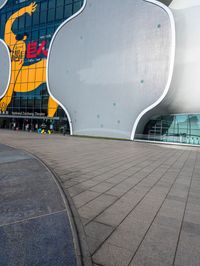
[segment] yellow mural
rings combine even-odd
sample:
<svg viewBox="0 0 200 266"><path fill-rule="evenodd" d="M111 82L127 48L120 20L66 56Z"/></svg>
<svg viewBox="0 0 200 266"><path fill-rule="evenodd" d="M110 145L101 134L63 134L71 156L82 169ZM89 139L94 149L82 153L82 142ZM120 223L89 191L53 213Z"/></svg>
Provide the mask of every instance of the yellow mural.
<svg viewBox="0 0 200 266"><path fill-rule="evenodd" d="M26 55L26 51L27 49L25 41L28 36L25 35L20 38L15 35L12 30L12 26L16 19L22 16L26 13L31 16L36 10L37 6L38 5L34 2L27 6L22 8L18 11L12 15L10 17L6 23L5 28L4 40L9 48L11 57L11 77L9 86L5 95L0 101L0 111L5 112L12 99L13 92L30 92L34 90L43 83L47 82L46 81L46 59L42 59L38 62L24 67L24 62ZM48 116L53 117L57 109L58 105L51 97L49 97L48 104Z"/></svg>

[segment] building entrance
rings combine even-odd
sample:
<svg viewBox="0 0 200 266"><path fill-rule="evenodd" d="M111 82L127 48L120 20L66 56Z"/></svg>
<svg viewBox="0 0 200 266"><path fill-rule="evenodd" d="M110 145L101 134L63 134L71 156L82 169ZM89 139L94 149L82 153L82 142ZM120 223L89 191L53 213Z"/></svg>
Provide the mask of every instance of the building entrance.
<svg viewBox="0 0 200 266"><path fill-rule="evenodd" d="M70 134L69 125L67 118L55 118L51 119L47 117L12 117L8 116L10 117L0 117L0 128L3 129L7 129L19 131L21 130L24 131L39 132L43 129L46 131L50 130L51 132L55 132L62 133L64 128L66 133Z"/></svg>
<svg viewBox="0 0 200 266"><path fill-rule="evenodd" d="M196 145L200 145L200 114L178 114L176 115L168 115L158 116L152 117L149 122L145 126L143 134L137 135L135 139L141 139L151 141L156 141L167 142L180 143Z"/></svg>

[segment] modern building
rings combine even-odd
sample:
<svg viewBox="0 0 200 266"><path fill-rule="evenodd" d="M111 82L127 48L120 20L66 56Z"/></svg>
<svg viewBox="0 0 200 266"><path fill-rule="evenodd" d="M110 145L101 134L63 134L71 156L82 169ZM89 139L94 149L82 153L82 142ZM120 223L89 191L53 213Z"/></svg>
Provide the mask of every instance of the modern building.
<svg viewBox="0 0 200 266"><path fill-rule="evenodd" d="M1 37L10 48L11 60L11 80L7 95L7 100L0 104L1 109L0 120L1 127L10 127L14 123L20 128L24 128L28 124L33 127L37 126L44 122L58 127L68 121L70 134L96 136L116 138L195 144L200 144L200 76L198 72L200 68L200 34L198 30L200 5L200 0L165 0L161 1L147 0L112 0L85 0L80 1L62 0L36 1L35 5L30 1L20 1L8 0L0 11L1 26L0 31ZM16 43L12 43L7 37L9 33L9 22ZM18 15L13 18L13 13Z"/></svg>
<svg viewBox="0 0 200 266"><path fill-rule="evenodd" d="M14 124L16 128L25 129L28 123L29 129L34 128L37 124L38 128L42 123L50 124L54 124L54 128L58 129L63 123L67 123L67 119L65 113L60 106L54 103L49 105L49 95L46 83L46 61L50 42L54 33L61 23L78 11L83 4L83 0L36 0L35 10L31 10L30 4L35 1L19 0L8 0L3 2L4 6L0 10L0 38L5 41L11 51L11 60L16 63L12 69L12 73L17 73L10 82L11 91L10 95L5 95L4 100L0 99L0 128L12 128ZM12 44L12 37L14 40ZM22 46L24 42L25 47Z"/></svg>

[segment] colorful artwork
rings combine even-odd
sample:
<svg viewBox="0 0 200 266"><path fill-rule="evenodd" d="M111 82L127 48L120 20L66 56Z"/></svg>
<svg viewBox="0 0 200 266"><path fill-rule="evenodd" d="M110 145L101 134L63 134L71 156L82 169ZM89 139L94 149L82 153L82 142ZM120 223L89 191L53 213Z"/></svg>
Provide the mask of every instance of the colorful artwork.
<svg viewBox="0 0 200 266"><path fill-rule="evenodd" d="M57 111L58 105L48 94L46 86L46 63L50 41L55 31L64 20L69 17L78 6L75 6L74 1L63 0L61 1L52 0L46 1L37 0L36 2L15 0L8 0L5 6L0 11L0 29L1 27L0 36L9 48L11 60L11 75L10 84L4 96L0 101L0 113L6 113L13 115L24 112L24 114L41 115L51 117L53 117ZM82 1L78 1L80 7L82 5ZM21 105L23 109L19 109Z"/></svg>
<svg viewBox="0 0 200 266"><path fill-rule="evenodd" d="M10 84L6 93L3 98L0 102L0 110L5 111L10 103L12 98L13 92L28 92L33 90L39 86L46 81L46 59L42 59L38 62L28 66L24 66L24 61L25 57L30 58L34 58L42 52L47 57L47 52L45 49L45 42L44 40L37 50L37 43L35 42L28 44L28 50L26 47L25 41L27 37L26 34L20 36L15 34L12 30L12 26L16 19L22 16L26 13L30 15L36 11L37 5L35 2L27 6L22 8L11 16L6 23L5 29L4 40L8 46L10 51L11 59L11 77ZM58 105L54 100L49 97L48 108L48 116L53 117L58 106ZM21 82L23 79L23 83Z"/></svg>

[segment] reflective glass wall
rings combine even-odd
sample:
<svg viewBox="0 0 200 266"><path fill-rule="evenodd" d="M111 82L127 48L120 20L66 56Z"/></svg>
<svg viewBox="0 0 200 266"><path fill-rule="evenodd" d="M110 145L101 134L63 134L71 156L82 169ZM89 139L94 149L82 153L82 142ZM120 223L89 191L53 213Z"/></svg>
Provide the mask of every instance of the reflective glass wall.
<svg viewBox="0 0 200 266"><path fill-rule="evenodd" d="M27 117L59 118L65 116L64 112L48 94L46 83L46 60L48 53L49 44L54 33L61 23L81 8L84 0L38 0L34 1L24 0L8 0L7 4L0 11L0 38L4 40L9 48L11 56L11 78L10 85L6 94L0 101L0 116L21 117Z"/></svg>
<svg viewBox="0 0 200 266"><path fill-rule="evenodd" d="M135 136L138 139L142 139L154 141L170 142L181 143L189 144L200 145L200 114L190 114L188 115L175 115L157 116L153 117L147 124L145 127L143 134Z"/></svg>

